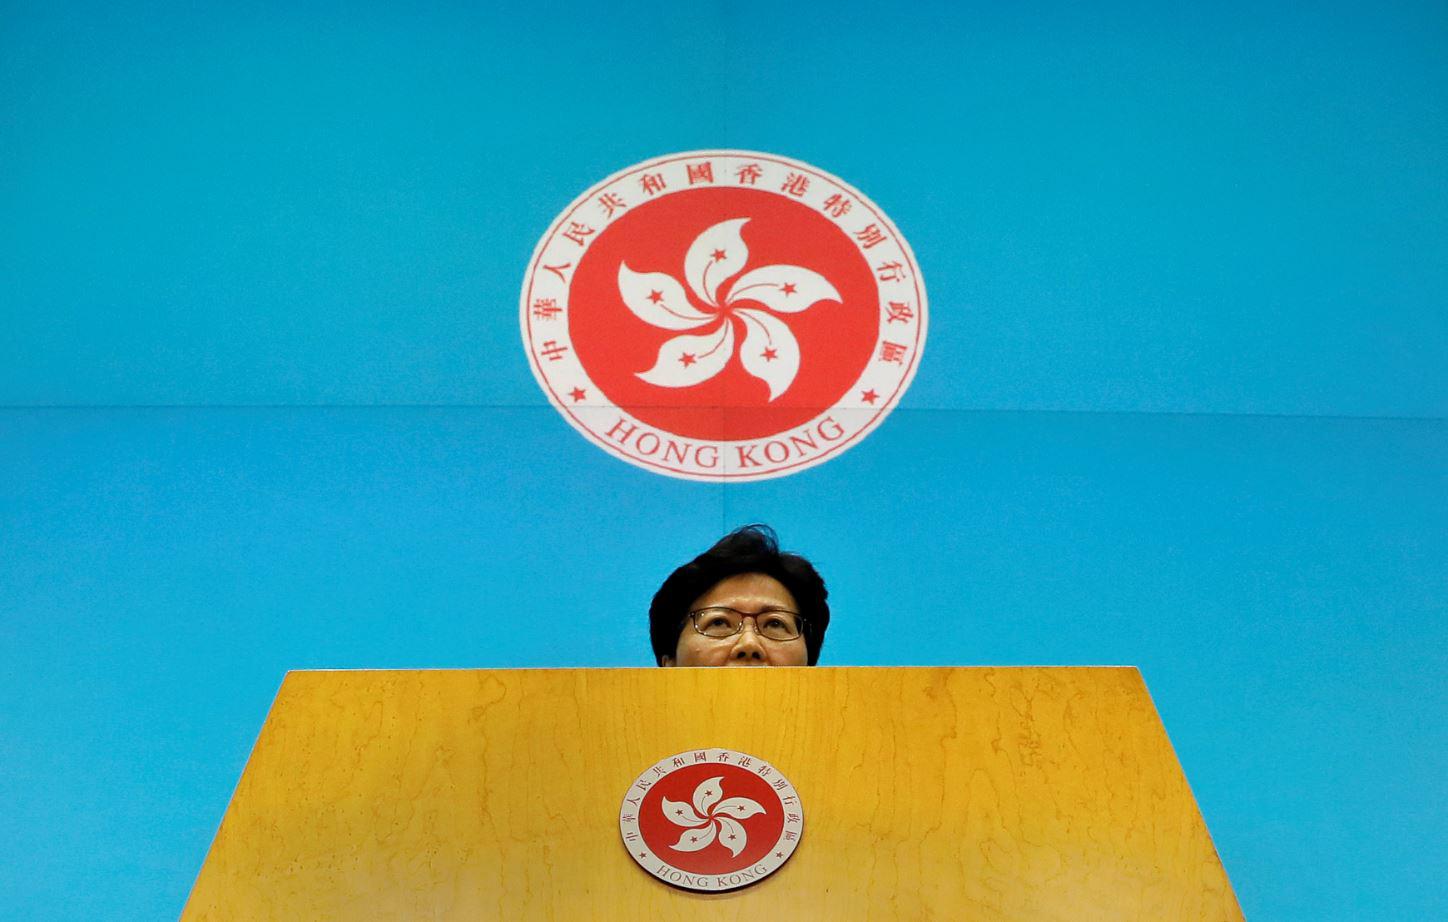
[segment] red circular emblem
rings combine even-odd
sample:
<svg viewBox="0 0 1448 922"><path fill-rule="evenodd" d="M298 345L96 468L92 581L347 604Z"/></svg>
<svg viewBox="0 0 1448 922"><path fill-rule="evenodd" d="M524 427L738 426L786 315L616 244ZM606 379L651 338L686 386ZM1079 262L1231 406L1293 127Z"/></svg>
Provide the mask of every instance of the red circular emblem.
<svg viewBox="0 0 1448 922"><path fill-rule="evenodd" d="M555 407L587 438L623 460L668 475L705 480L750 480L790 474L834 457L873 430L897 404L914 375L926 339L927 307L924 285L909 245L880 209L845 182L796 160L744 151L703 151L657 158L616 173L575 200L539 241L523 287L520 324L533 371Z"/></svg>
<svg viewBox="0 0 1448 922"><path fill-rule="evenodd" d="M725 749L687 751L664 759L643 772L626 792L619 816L624 845L637 863L660 880L685 889L709 891L734 890L758 882L782 866L797 846L803 830L803 810L793 786L771 764L749 755Z"/></svg>

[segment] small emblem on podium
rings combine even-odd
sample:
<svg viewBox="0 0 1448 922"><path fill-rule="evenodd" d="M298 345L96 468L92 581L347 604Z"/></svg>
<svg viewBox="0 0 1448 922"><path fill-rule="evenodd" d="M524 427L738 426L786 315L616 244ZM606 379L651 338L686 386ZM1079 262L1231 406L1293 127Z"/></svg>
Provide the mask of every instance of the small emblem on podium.
<svg viewBox="0 0 1448 922"><path fill-rule="evenodd" d="M683 752L663 759L643 772L628 788L620 810L620 832L632 859L657 879L684 889L700 891L727 891L755 884L783 866L797 846L803 831L803 810L794 787L774 766L756 757L731 750L713 748Z"/></svg>

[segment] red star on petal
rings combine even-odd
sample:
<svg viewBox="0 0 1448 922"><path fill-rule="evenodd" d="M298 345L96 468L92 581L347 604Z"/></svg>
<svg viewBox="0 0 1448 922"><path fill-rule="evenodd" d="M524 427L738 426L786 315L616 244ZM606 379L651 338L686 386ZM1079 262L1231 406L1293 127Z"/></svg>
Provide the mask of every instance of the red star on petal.
<svg viewBox="0 0 1448 922"><path fill-rule="evenodd" d="M715 249L712 254L713 261L723 261L726 257L726 251L722 249Z"/></svg>
<svg viewBox="0 0 1448 922"><path fill-rule="evenodd" d="M782 292L786 295L794 294L796 290L795 284L791 283L784 283L781 287Z"/></svg>
<svg viewBox="0 0 1448 922"><path fill-rule="evenodd" d="M778 357L776 349L768 348L762 352L762 357L767 361L773 361Z"/></svg>
<svg viewBox="0 0 1448 922"><path fill-rule="evenodd" d="M685 368L693 364L697 361L696 357L692 354L687 353L683 353L679 359Z"/></svg>
<svg viewBox="0 0 1448 922"><path fill-rule="evenodd" d="M586 397L586 391L580 387L575 387L568 393L574 402L578 402L584 400Z"/></svg>
<svg viewBox="0 0 1448 922"><path fill-rule="evenodd" d="M658 304L663 298L662 291L652 290L647 297L653 303Z"/></svg>
<svg viewBox="0 0 1448 922"><path fill-rule="evenodd" d="M878 394L872 389L861 392L861 398L864 402L872 404L878 399Z"/></svg>

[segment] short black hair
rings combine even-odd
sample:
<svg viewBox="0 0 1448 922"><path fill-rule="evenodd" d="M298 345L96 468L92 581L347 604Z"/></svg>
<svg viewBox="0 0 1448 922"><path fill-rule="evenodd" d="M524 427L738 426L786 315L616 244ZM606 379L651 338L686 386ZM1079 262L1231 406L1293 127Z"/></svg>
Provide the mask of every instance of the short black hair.
<svg viewBox="0 0 1448 922"><path fill-rule="evenodd" d="M654 596L650 608L650 636L656 663L676 654L678 641L692 603L722 580L741 574L760 573L774 578L787 588L799 605L809 665L817 664L830 617L824 581L811 563L799 554L780 551L776 534L768 525L750 524L727 534L706 551L672 572Z"/></svg>

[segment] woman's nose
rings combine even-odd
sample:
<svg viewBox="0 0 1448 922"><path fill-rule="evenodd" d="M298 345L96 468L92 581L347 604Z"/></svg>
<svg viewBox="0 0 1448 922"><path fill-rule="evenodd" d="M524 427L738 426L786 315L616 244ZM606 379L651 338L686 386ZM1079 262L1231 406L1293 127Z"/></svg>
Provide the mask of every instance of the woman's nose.
<svg viewBox="0 0 1448 922"><path fill-rule="evenodd" d="M736 639L731 654L731 659L751 659L762 660L764 652L763 642L755 629L753 618L746 618Z"/></svg>

